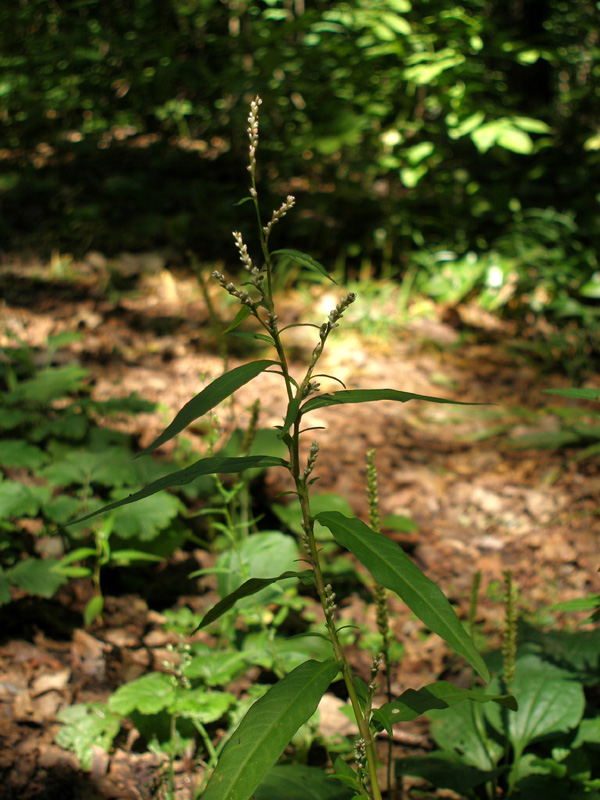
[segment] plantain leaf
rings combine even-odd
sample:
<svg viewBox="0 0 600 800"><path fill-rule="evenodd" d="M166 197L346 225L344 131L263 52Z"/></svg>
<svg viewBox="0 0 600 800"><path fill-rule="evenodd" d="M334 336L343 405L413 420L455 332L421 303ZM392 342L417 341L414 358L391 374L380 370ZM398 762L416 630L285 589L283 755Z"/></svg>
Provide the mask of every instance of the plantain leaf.
<svg viewBox="0 0 600 800"><path fill-rule="evenodd" d="M299 666L270 688L266 694L251 707L226 746L201 800L248 800L275 763L294 734L314 713L322 696L339 671L339 665L333 658L322 662L309 660Z"/></svg>
<svg viewBox="0 0 600 800"><path fill-rule="evenodd" d="M300 573L291 571L287 571L276 577L268 578L252 578L243 583L240 587L223 598L205 615L193 633L206 626L220 617L235 605L238 600L255 594L264 588L276 582L287 579L294 578L298 578L306 585L310 584L314 582L314 578L313 574L309 569Z"/></svg>
<svg viewBox="0 0 600 800"><path fill-rule="evenodd" d="M238 473L253 468L264 468L274 466L288 466L288 462L279 457L255 455L235 458L213 457L202 459L183 469L169 474L149 484L140 490L131 494L126 497L102 507L91 513L65 524L64 527L85 521L97 515L137 501L155 494L160 491L171 487L185 485L194 481L198 476L213 474Z"/></svg>
<svg viewBox="0 0 600 800"><path fill-rule="evenodd" d="M177 414L172 422L153 443L139 454L141 456L149 453L172 438L192 422L206 413L232 394L238 389L269 367L279 363L271 360L261 360L242 365L228 372L216 379L207 387L187 403Z"/></svg>
<svg viewBox="0 0 600 800"><path fill-rule="evenodd" d="M413 393L390 389L362 389L360 390L342 390L313 397L302 406L301 410L303 414L316 409L333 405L360 403L383 400L388 400L400 402L406 402L413 399L438 403L462 405L479 405L479 404L421 395Z"/></svg>
<svg viewBox="0 0 600 800"><path fill-rule="evenodd" d="M489 680L489 672L483 660L449 602L439 587L422 573L420 569L409 559L400 546L382 534L375 532L360 520L349 518L338 512L320 512L315 519L330 529L335 540L355 555L378 583L397 593L419 619L431 630L443 638L454 651L465 658L484 680Z"/></svg>
<svg viewBox="0 0 600 800"><path fill-rule="evenodd" d="M307 267L320 273L334 283L338 283L331 276L325 267L309 255L293 249L281 249L273 252L272 255L280 255L287 256L301 264L303 266Z"/></svg>
<svg viewBox="0 0 600 800"><path fill-rule="evenodd" d="M517 704L515 698L510 695L487 695L479 691L459 688L445 681L439 681L417 690L409 689L402 693L394 702L385 704L373 712L373 718L382 725L391 736L392 732L391 726L398 722L410 721L423 714L434 709L445 709L465 700L471 700L481 703L492 701L512 710L517 710Z"/></svg>

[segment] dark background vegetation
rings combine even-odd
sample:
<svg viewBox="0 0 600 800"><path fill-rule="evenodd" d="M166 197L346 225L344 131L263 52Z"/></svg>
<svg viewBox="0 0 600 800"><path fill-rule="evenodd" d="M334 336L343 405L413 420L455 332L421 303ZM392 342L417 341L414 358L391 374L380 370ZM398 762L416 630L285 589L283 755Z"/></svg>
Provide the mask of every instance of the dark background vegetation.
<svg viewBox="0 0 600 800"><path fill-rule="evenodd" d="M261 171L274 194L296 193L301 210L295 219L295 238L317 257L369 258L376 266L404 271L414 249L450 250L458 254L495 248L513 257L520 242L560 247L562 264L586 281L596 269L600 148L599 41L597 4L583 0L470 0L453 6L444 0L358 0L354 2L203 0L19 0L0 7L0 157L0 233L5 249L27 246L83 253L93 247L110 254L123 249L192 248L205 258L229 254L233 203L244 195L245 123L250 98L262 96Z"/></svg>

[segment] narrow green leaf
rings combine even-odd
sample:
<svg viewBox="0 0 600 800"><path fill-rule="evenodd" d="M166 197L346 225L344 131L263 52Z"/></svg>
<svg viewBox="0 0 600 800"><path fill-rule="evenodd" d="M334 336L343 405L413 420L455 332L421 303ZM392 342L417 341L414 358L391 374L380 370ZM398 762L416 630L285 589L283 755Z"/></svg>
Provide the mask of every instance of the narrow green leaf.
<svg viewBox="0 0 600 800"><path fill-rule="evenodd" d="M264 468L274 466L288 466L288 462L278 457L257 455L233 458L213 457L202 459L183 469L169 474L149 484L142 489L120 500L108 504L89 514L67 523L63 526L65 527L85 521L100 514L140 500L167 488L189 484L202 475L239 473L251 468Z"/></svg>
<svg viewBox="0 0 600 800"><path fill-rule="evenodd" d="M445 681L440 681L416 690L410 689L402 693L394 702L385 704L373 712L373 718L377 721L392 735L391 727L394 723L409 721L434 709L445 709L465 700L471 700L481 703L493 701L511 710L517 710L517 704L515 698L510 695L487 695L479 691L459 688Z"/></svg>
<svg viewBox="0 0 600 800"><path fill-rule="evenodd" d="M304 266L317 271L334 283L338 283L331 276L325 267L309 255L293 249L281 249L273 252L272 255L278 255L287 256Z"/></svg>
<svg viewBox="0 0 600 800"><path fill-rule="evenodd" d="M384 400L388 400L400 402L406 402L412 399L438 403L462 405L479 405L479 404L421 395L407 392L389 389L357 390L338 391L324 394L309 399L300 409L303 414L316 409L333 405L350 404Z"/></svg>
<svg viewBox="0 0 600 800"><path fill-rule="evenodd" d="M267 693L252 706L227 744L203 795L201 800L248 800L252 795L300 726L306 722L315 711L321 698L339 671L338 663L331 658L324 662L310 660L302 664L269 689Z"/></svg>
<svg viewBox="0 0 600 800"><path fill-rule="evenodd" d="M149 561L160 562L164 560L161 556L133 549L124 549L120 550L111 550L111 561L121 566L128 566L135 561Z"/></svg>
<svg viewBox="0 0 600 800"><path fill-rule="evenodd" d="M563 396L574 399L579 399L592 400L600 403L600 390L588 387L583 387L581 388L553 389L542 390L546 393Z"/></svg>
<svg viewBox="0 0 600 800"><path fill-rule="evenodd" d="M172 438L197 418L202 416L270 366L275 366L277 362L270 360L261 360L242 365L228 372L218 378L186 404L178 413L171 423L156 440L139 455L144 455L149 453Z"/></svg>
<svg viewBox="0 0 600 800"><path fill-rule="evenodd" d="M292 578L296 578L302 581L306 585L314 582L314 578L313 573L309 570L302 572L287 571L276 577L268 578L251 578L221 600L205 615L198 626L193 632L205 627L220 617L235 605L238 600L255 594L264 588L279 581Z"/></svg>
<svg viewBox="0 0 600 800"><path fill-rule="evenodd" d="M454 650L468 661L484 680L489 681L489 671L449 602L439 587L422 573L398 545L382 534L375 532L360 520L348 518L338 512L322 512L316 516L317 521L329 528L335 540L355 555L378 583L397 593L413 612L425 625L444 639Z"/></svg>
<svg viewBox="0 0 600 800"><path fill-rule="evenodd" d="M95 595L85 605L83 613L84 624L85 628L91 626L96 619L101 615L104 607L104 599L102 595Z"/></svg>
<svg viewBox="0 0 600 800"><path fill-rule="evenodd" d="M97 549L86 547L81 547L67 554L60 560L56 566L56 569L60 570L64 567L76 561L84 560L89 557L97 555Z"/></svg>
<svg viewBox="0 0 600 800"><path fill-rule="evenodd" d="M240 309L231 323L222 333L228 333L232 331L237 327L249 316L251 312L249 306L243 305Z"/></svg>
<svg viewBox="0 0 600 800"><path fill-rule="evenodd" d="M295 397L289 402L286 415L283 424L278 433L278 438L283 439L283 437L287 435L291 426L297 417L300 408L301 398Z"/></svg>
<svg viewBox="0 0 600 800"><path fill-rule="evenodd" d="M234 207L240 206L254 199L250 196L246 196L234 204Z"/></svg>

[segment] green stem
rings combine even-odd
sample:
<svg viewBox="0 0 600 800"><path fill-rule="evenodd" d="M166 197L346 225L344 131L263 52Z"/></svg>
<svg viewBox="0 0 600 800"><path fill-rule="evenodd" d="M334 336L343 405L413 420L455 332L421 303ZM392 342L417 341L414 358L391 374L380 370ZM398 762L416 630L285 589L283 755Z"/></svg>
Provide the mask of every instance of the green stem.
<svg viewBox="0 0 600 800"><path fill-rule="evenodd" d="M316 589L322 606L325 612L326 624L331 643L345 683L361 737L364 741L373 800L382 800L377 777L377 757L375 744L368 721L363 713L355 687L351 668L338 636L332 613L328 610L326 589L319 558L319 553L314 534L314 519L311 514L308 490L305 478L300 474L299 453L299 423L297 419L293 427L293 434L291 438L290 454L291 470L302 510L303 528L306 534L310 558L314 573Z"/></svg>
<svg viewBox="0 0 600 800"><path fill-rule="evenodd" d="M341 671L355 716L361 737L365 744L368 771L371 782L372 800L382 800L377 775L377 754L368 719L362 711L355 687L351 668L338 636L332 609L328 605L328 595L320 564L319 553L314 534L314 519L311 514L306 476L301 472L299 454L299 430L301 415L299 409L293 421L293 433L284 437L290 456L290 469L300 502L308 555L313 569L318 596L325 612L326 624L335 657L339 663ZM267 237L262 224L255 183L255 161L251 158L250 171L252 188L251 192L257 217L260 243L265 262L266 280L260 304L266 309L270 318L270 324L264 321L255 310L255 315L272 338L278 355L288 397L288 403L303 397L316 364L322 353L329 330L323 335L313 353L303 381L299 386L291 377L286 355L275 318L272 285L272 266Z"/></svg>

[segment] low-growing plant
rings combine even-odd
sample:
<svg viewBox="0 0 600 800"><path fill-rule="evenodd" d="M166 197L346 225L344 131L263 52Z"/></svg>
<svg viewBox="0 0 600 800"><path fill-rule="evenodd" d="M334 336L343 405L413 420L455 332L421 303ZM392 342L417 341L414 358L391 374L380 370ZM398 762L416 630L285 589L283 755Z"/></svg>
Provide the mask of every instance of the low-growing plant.
<svg viewBox="0 0 600 800"><path fill-rule="evenodd" d="M600 645L596 632L541 631L517 619L511 573L506 573L504 646L485 657L493 677L485 691L510 691L518 700L518 709L509 714L498 706L464 703L444 712L433 709L426 713L431 723L430 732L437 748L426 756L401 759L396 766L400 774L421 777L438 789L449 789L471 800L488 800L517 796L531 798L598 798L600 786L597 755L600 742L600 710L589 690L598 685L597 665Z"/></svg>
<svg viewBox="0 0 600 800"><path fill-rule="evenodd" d="M382 670L389 676L391 655L386 598L388 590L397 594L428 629L440 635L455 652L464 657L483 680L489 680L489 670L441 589L421 572L398 545L380 531L374 463L369 463L370 525L336 509L314 510L311 499L320 447L317 441L304 448L304 434L315 429L310 420L311 412L333 406L385 400L399 402L416 400L439 403L455 402L393 389L348 389L338 378L317 371L328 339L356 298L355 293L344 294L321 325L304 322L315 329L315 345L301 375L293 376L285 343L285 333L291 326L281 326L273 295L273 275L279 263L291 260L329 280L327 269L308 255L292 249L270 250L269 241L273 228L291 209L296 201L290 195L263 225L256 184L259 98L252 102L248 119L250 192L248 198L257 217L260 254L258 262L252 257L240 233L233 233L244 273L241 286L215 270L213 276L241 307L227 330L231 332L252 315L263 332L241 334L269 345L274 351L273 357L247 363L226 372L189 401L143 454L148 455L264 371L281 377L287 398L277 436L287 449L286 457L264 453L208 456L76 520L79 524L101 513L112 512L146 499L169 487L186 485L208 474L238 475L255 468L279 467L290 475L301 518L298 540L304 566L265 576L248 575L244 581L242 562L235 564L235 548L227 554L226 575L229 581L237 568L242 572L228 587L228 593L202 617L197 628L206 628L235 606L284 581L298 581L312 587L322 609L323 627L309 634L320 644L312 658L292 640L293 659L282 665L284 674L249 708L221 753L201 797L205 800L247 800L251 797L290 797L285 769L271 770L298 729L312 716L332 681L342 680L359 730L352 764L338 756L333 773L343 786L333 791L311 789L312 778L305 777L302 796L383 799L376 739L381 730L391 731L393 724L414 718L432 708L448 708L468 698L515 709L514 698L505 694L484 694L475 689L462 689L441 681L394 698L388 681L388 703L374 709L374 698ZM316 526L326 530L339 547L350 552L372 576L380 639L372 658L368 684L354 672L344 642L333 585L336 581L323 557ZM174 686L165 675L155 674L144 679L169 687L168 711L186 707L185 690ZM196 668L202 673L211 651L206 645L194 645L204 652ZM343 388L321 393L319 379L340 383ZM111 700L113 707L128 690L126 685ZM264 785L271 785L270 794L264 795ZM222 651L212 655L223 662ZM183 673L191 679L189 666Z"/></svg>
<svg viewBox="0 0 600 800"><path fill-rule="evenodd" d="M98 425L98 418L152 411L155 405L134 395L100 402L90 397L88 387L89 371L75 364L55 363L57 352L80 335L62 334L48 339L46 348L39 352L20 342L8 343L2 350L0 361L0 426L5 434L0 444L0 529L4 535L0 551L0 604L11 602L11 585L31 595L49 598L71 578L92 577L95 591L84 611L85 624L91 624L102 612L101 570L106 566L129 566L132 562L159 561L169 552L167 540L172 539L171 551L181 543L181 537L163 537L161 554L153 553L148 545L166 532L181 509L178 499L165 492L130 510L120 509L94 526L91 534L78 528L63 529L62 541L54 541L46 558L39 557L38 543L44 539L50 542L57 525L102 503L102 496L118 497L169 469L156 462L133 462L131 437ZM22 530L32 531L31 542Z"/></svg>

